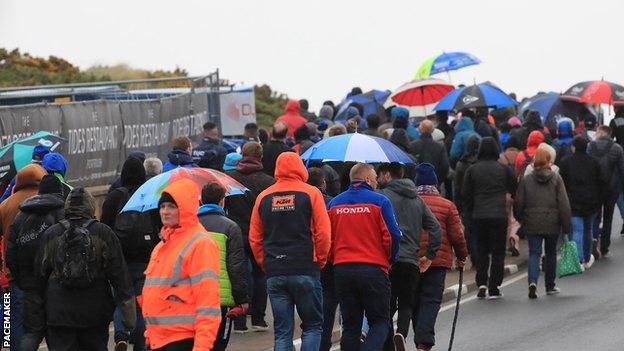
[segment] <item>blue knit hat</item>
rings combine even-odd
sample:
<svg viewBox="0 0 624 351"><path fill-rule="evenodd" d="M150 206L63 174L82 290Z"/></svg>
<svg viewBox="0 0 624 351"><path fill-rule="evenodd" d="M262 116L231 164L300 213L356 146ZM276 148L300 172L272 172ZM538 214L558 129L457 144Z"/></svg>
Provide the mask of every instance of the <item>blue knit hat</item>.
<svg viewBox="0 0 624 351"><path fill-rule="evenodd" d="M347 109L346 113L347 119L349 119L355 117L359 115L359 111L356 107L352 106L349 106Z"/></svg>
<svg viewBox="0 0 624 351"><path fill-rule="evenodd" d="M416 167L416 186L425 185L438 185L438 180L435 172L435 168L432 164L428 163L422 163Z"/></svg>
<svg viewBox="0 0 624 351"><path fill-rule="evenodd" d="M40 163L43 159L43 158L46 154L50 153L50 147L41 144L37 144L34 148L33 150L32 157L33 162Z"/></svg>
<svg viewBox="0 0 624 351"><path fill-rule="evenodd" d="M407 119L409 118L409 111L407 108L399 106L395 107L391 110L391 116L393 120L398 118Z"/></svg>
<svg viewBox="0 0 624 351"><path fill-rule="evenodd" d="M223 171L228 171L235 170L238 162L242 157L242 155L238 153L233 152L226 155L225 161L223 167Z"/></svg>

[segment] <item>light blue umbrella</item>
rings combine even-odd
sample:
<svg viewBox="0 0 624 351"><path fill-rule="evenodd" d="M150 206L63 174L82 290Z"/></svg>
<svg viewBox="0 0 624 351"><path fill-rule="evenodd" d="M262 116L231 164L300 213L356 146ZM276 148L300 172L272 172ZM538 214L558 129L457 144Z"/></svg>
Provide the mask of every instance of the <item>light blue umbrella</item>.
<svg viewBox="0 0 624 351"><path fill-rule="evenodd" d="M405 164L410 163L414 161L404 152L391 142L382 138L355 133L331 137L315 144L306 151L301 157L304 161L348 161L370 163L376 163L397 162Z"/></svg>

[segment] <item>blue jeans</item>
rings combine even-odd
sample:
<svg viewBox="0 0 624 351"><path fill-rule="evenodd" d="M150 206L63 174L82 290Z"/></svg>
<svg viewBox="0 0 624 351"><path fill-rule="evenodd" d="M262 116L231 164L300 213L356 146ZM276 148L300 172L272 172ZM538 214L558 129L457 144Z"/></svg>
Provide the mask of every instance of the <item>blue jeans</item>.
<svg viewBox="0 0 624 351"><path fill-rule="evenodd" d="M542 251L542 245L544 242L545 260L545 264L544 268L545 274L545 285L547 290L551 290L555 287L556 263L557 258L556 251L557 247L558 235L532 235L528 235L529 252L528 269L528 280L529 284L533 283L537 284L539 276L539 268Z"/></svg>
<svg viewBox="0 0 624 351"><path fill-rule="evenodd" d="M597 215L596 213L585 217L572 217L572 238L576 243L577 246L579 259L583 262L589 262L592 250L593 232L593 224Z"/></svg>
<svg viewBox="0 0 624 351"><path fill-rule="evenodd" d="M23 327L22 302L22 291L17 287L15 283L10 283L8 291L3 292L10 292L10 326L11 344L10 351L20 351L20 345L23 335L24 331ZM1 308L0 312L4 312Z"/></svg>
<svg viewBox="0 0 624 351"><path fill-rule="evenodd" d="M334 270L336 288L343 319L343 333L340 346L342 351L377 351L382 349L391 328L390 319L390 303L391 295L390 282L388 276L379 265L367 264L346 263L335 265ZM360 339L362 328L362 321L365 313L369 326L369 331L364 343L360 346Z"/></svg>
<svg viewBox="0 0 624 351"><path fill-rule="evenodd" d="M445 286L444 286L447 269L443 267L430 267L425 273L421 273L421 279L419 300L419 304L418 308L414 310L416 319L413 323L414 333L414 341L417 346L420 344L431 347L435 345L435 324L442 300Z"/></svg>
<svg viewBox="0 0 624 351"><path fill-rule="evenodd" d="M146 351L146 346L144 334L145 330L145 321L142 315L142 311L137 303L136 309L137 317L136 326L131 335L130 334L130 339L134 342L134 346L133 350L140 351ZM133 285L135 296L141 295L145 279L144 272L147 265L146 263L129 263L128 268ZM128 332L123 325L122 320L121 311L119 307L116 307L114 314L114 318L113 322L115 331L116 342L120 333L127 334Z"/></svg>
<svg viewBox="0 0 624 351"><path fill-rule="evenodd" d="M275 276L267 278L267 290L274 316L275 351L291 351L293 347L294 321L294 311L295 305L301 321L302 337L301 351L318 351L320 346L323 320L322 297L322 289L319 276L301 275Z"/></svg>

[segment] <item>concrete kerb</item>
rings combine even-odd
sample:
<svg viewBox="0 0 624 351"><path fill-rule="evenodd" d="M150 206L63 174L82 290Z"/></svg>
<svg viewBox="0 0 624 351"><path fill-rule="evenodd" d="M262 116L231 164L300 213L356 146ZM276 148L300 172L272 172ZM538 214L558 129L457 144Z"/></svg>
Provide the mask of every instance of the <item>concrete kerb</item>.
<svg viewBox="0 0 624 351"><path fill-rule="evenodd" d="M516 264L511 264L505 265L505 277L515 274L526 267L528 263L526 259ZM442 300L443 304L454 300L457 298L458 288L458 283L445 289ZM475 280L467 283L463 284L462 292L462 296L478 289ZM336 343L340 341L340 328L335 328L332 334L332 343ZM293 343L295 351L300 351L301 343L301 339L296 339ZM268 349L265 351L270 351L274 349L272 348Z"/></svg>

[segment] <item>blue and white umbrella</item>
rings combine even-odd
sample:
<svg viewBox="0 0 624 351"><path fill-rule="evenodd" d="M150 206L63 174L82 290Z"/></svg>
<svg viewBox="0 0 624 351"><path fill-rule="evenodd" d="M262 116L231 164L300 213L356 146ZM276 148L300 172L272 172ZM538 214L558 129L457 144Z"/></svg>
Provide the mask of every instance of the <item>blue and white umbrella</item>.
<svg viewBox="0 0 624 351"><path fill-rule="evenodd" d="M518 103L510 97L503 91L495 85L486 82L481 84L458 88L450 92L442 98L434 108L435 111L448 111L452 110L459 111L466 108L483 107L492 107L498 109L515 105Z"/></svg>
<svg viewBox="0 0 624 351"><path fill-rule="evenodd" d="M413 163L412 159L404 152L388 140L376 137L356 133L331 137L315 144L306 151L301 157L304 161L311 161L315 160L324 161L348 161L370 163L376 163L397 162L405 164L409 163Z"/></svg>

